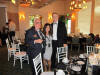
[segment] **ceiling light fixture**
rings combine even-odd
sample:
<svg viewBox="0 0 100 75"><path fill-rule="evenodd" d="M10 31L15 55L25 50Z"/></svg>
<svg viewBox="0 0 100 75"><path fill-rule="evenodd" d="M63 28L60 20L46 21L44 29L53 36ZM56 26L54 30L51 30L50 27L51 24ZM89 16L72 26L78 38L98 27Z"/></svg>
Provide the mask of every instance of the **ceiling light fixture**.
<svg viewBox="0 0 100 75"><path fill-rule="evenodd" d="M16 2L15 0L11 0L11 1L14 5Z"/></svg>
<svg viewBox="0 0 100 75"><path fill-rule="evenodd" d="M34 0L20 0L17 2L17 0L11 0L11 1L14 5L16 2L21 6L23 7L27 7L35 4Z"/></svg>
<svg viewBox="0 0 100 75"><path fill-rule="evenodd" d="M80 11L78 10L87 8L86 0L71 0L70 6L70 10L74 11L72 10L76 11Z"/></svg>
<svg viewBox="0 0 100 75"><path fill-rule="evenodd" d="M27 7L35 4L34 0L23 0L20 2L20 6L25 7Z"/></svg>

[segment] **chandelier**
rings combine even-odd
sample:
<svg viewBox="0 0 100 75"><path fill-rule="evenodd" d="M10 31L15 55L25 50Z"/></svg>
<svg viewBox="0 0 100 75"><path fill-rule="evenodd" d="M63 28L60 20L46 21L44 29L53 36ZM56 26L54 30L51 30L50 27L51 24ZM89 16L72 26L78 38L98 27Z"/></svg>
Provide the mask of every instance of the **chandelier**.
<svg viewBox="0 0 100 75"><path fill-rule="evenodd" d="M20 6L26 7L30 6L34 4L34 0L23 0L20 2Z"/></svg>
<svg viewBox="0 0 100 75"><path fill-rule="evenodd" d="M34 5L35 1L34 3L34 0L20 0L19 2L15 0L12 0L10 1L14 4L18 3L19 5L23 7L27 7L33 5Z"/></svg>
<svg viewBox="0 0 100 75"><path fill-rule="evenodd" d="M84 0L71 0L70 6L70 10L74 11L73 10L75 11L79 11L81 9L86 9L87 7L87 3L86 2L88 1Z"/></svg>

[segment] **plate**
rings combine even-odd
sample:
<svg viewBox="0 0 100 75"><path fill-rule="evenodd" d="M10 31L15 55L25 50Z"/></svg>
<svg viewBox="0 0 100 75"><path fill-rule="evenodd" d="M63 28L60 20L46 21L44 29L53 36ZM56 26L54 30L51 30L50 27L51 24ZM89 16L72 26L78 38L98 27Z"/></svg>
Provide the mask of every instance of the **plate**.
<svg viewBox="0 0 100 75"><path fill-rule="evenodd" d="M58 75L65 75L64 71L62 70L57 70L59 71L55 74Z"/></svg>
<svg viewBox="0 0 100 75"><path fill-rule="evenodd" d="M78 61L76 62L80 65L86 64L82 61Z"/></svg>
<svg viewBox="0 0 100 75"><path fill-rule="evenodd" d="M65 64L66 64L70 61L66 58L65 58L61 61Z"/></svg>
<svg viewBox="0 0 100 75"><path fill-rule="evenodd" d="M65 64L69 63L69 61L61 61Z"/></svg>
<svg viewBox="0 0 100 75"><path fill-rule="evenodd" d="M87 58L83 55L80 55L79 58Z"/></svg>
<svg viewBox="0 0 100 75"><path fill-rule="evenodd" d="M82 69L78 66L72 66L72 70L75 71L80 71Z"/></svg>

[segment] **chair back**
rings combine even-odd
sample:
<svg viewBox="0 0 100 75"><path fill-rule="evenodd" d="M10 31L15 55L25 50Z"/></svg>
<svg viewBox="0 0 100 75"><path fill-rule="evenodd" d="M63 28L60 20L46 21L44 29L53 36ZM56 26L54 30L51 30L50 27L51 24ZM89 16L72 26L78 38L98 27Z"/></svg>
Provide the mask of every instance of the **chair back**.
<svg viewBox="0 0 100 75"><path fill-rule="evenodd" d="M19 43L17 44L16 45L16 52L20 52L20 47Z"/></svg>
<svg viewBox="0 0 100 75"><path fill-rule="evenodd" d="M16 45L13 43L11 43L11 46L9 41L7 37L6 42L7 48L16 48Z"/></svg>
<svg viewBox="0 0 100 75"><path fill-rule="evenodd" d="M90 54L88 53L95 52L94 49L95 51L95 47L93 46L88 46L85 48L87 48L87 52L88 56Z"/></svg>
<svg viewBox="0 0 100 75"><path fill-rule="evenodd" d="M68 49L68 45L67 47L58 47L57 50L57 55L58 63L64 59L65 58L67 58Z"/></svg>
<svg viewBox="0 0 100 75"><path fill-rule="evenodd" d="M6 41L7 48L10 48L9 40L7 38Z"/></svg>
<svg viewBox="0 0 100 75"><path fill-rule="evenodd" d="M42 62L41 53L39 53L33 60L33 62L35 70L36 75L41 75L39 74L43 72L43 67Z"/></svg>
<svg viewBox="0 0 100 75"><path fill-rule="evenodd" d="M86 42L88 45L92 45L93 44L92 39L93 38L86 38Z"/></svg>
<svg viewBox="0 0 100 75"><path fill-rule="evenodd" d="M16 44L15 43L11 43L11 48L16 48Z"/></svg>
<svg viewBox="0 0 100 75"><path fill-rule="evenodd" d="M77 37L72 37L72 43L77 43L75 44L79 43L79 38Z"/></svg>

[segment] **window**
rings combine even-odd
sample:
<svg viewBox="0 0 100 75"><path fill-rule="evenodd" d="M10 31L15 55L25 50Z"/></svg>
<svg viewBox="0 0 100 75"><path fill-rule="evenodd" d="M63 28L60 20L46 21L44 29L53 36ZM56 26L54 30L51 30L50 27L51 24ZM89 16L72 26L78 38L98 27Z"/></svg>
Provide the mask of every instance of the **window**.
<svg viewBox="0 0 100 75"><path fill-rule="evenodd" d="M67 29L67 33L70 34L71 32L71 20L68 20Z"/></svg>
<svg viewBox="0 0 100 75"><path fill-rule="evenodd" d="M32 27L34 23L33 20L34 22L34 16L29 16L29 23L30 27Z"/></svg>
<svg viewBox="0 0 100 75"><path fill-rule="evenodd" d="M30 27L34 26L34 18L37 17L41 19L41 23L42 21L42 17L39 15L31 15L33 16L29 16L29 25Z"/></svg>

